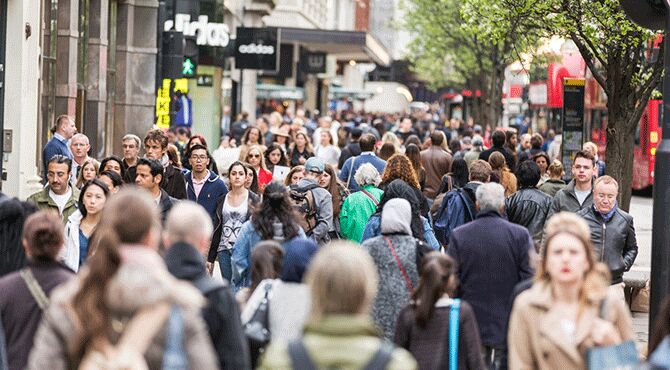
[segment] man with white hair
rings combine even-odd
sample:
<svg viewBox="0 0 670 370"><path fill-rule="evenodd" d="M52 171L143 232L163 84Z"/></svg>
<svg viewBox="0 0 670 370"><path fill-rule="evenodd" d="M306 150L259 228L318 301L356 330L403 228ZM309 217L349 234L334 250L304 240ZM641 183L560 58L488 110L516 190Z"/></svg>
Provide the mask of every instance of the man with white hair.
<svg viewBox="0 0 670 370"><path fill-rule="evenodd" d="M460 282L459 297L471 304L475 313L484 349L487 368L500 368L505 357L506 345L507 324L512 304L513 291L516 284L531 277L533 273L529 263L529 254L534 252L533 244L529 233L526 228L509 222L503 216L505 208L504 188L498 183L487 183L479 186L476 191L476 205L478 212L475 220L457 228L452 232L447 253L457 262Z"/></svg>
<svg viewBox="0 0 670 370"><path fill-rule="evenodd" d="M354 179L361 190L351 194L345 199L340 212L340 225L343 236L347 239L360 243L367 222L370 216L375 213L383 195L383 191L376 187L382 182L380 175L376 168L370 163L364 163L359 167L354 176Z"/></svg>
<svg viewBox="0 0 670 370"><path fill-rule="evenodd" d="M90 150L90 145L89 138L85 135L81 133L78 133L71 137L70 144L70 148L72 155L73 162L72 160L71 182L73 185L76 184L79 171L84 162L89 159L88 154Z"/></svg>
<svg viewBox="0 0 670 370"><path fill-rule="evenodd" d="M211 236L213 228L209 214L199 205L190 201L182 201L174 206L168 215L165 225L164 241L168 249L164 257L169 272L178 279L190 282L207 298L208 303L201 313L207 325L210 336L218 357L220 369L250 369L248 349L239 318L240 314L237 304L227 282L221 283L215 281L209 276L205 259L209 249Z"/></svg>

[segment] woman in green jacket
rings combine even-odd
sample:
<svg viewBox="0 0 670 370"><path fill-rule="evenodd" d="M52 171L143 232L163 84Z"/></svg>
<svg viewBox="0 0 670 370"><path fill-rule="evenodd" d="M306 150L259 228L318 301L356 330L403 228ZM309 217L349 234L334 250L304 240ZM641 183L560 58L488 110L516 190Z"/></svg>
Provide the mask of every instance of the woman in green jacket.
<svg viewBox="0 0 670 370"><path fill-rule="evenodd" d="M367 163L360 166L356 172L354 178L361 190L351 194L345 199L340 212L340 226L342 235L347 239L360 243L367 222L370 216L375 213L384 192L377 187L381 181L380 174L373 165Z"/></svg>

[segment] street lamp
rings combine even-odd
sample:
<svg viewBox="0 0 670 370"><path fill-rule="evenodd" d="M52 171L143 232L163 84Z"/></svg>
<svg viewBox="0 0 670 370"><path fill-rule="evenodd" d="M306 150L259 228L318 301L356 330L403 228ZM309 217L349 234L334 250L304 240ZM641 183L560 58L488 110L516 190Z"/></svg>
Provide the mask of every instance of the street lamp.
<svg viewBox="0 0 670 370"><path fill-rule="evenodd" d="M653 30L664 29L664 67L665 71L663 79L663 107L662 138L656 150L656 159L654 173L653 198L653 214L651 263L651 288L649 326L649 336L651 340L652 330L663 300L670 292L670 230L667 226L670 222L670 196L670 36L670 0L620 0L621 4L628 17L640 26Z"/></svg>

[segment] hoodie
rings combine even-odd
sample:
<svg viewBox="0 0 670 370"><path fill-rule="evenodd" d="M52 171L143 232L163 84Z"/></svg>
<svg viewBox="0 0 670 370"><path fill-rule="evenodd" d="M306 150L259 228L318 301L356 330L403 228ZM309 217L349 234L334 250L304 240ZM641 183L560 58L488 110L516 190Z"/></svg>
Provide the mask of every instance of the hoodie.
<svg viewBox="0 0 670 370"><path fill-rule="evenodd" d="M381 220L381 233L385 235L388 234L395 234L412 235L411 224L412 211L410 203L406 200L401 198L395 198L389 200L385 205L382 211Z"/></svg>

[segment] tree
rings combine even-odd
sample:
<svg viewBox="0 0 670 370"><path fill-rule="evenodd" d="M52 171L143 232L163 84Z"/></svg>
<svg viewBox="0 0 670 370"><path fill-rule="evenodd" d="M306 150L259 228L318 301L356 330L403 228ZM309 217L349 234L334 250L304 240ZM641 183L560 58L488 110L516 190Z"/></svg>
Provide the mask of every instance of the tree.
<svg viewBox="0 0 670 370"><path fill-rule="evenodd" d="M658 36L636 25L627 18L618 0L464 0L463 17L468 25L493 40L501 40L501 34L510 27L515 26L511 20L517 19L524 23L526 28L543 31L546 36L559 35L570 39L575 43L593 76L607 95L608 120L606 134L607 143L606 154L607 165L606 172L620 183L619 205L625 210L629 209L632 187L633 154L635 131L647 101L661 80L663 69L663 50L660 50L658 60L649 61L645 52L648 42Z"/></svg>

